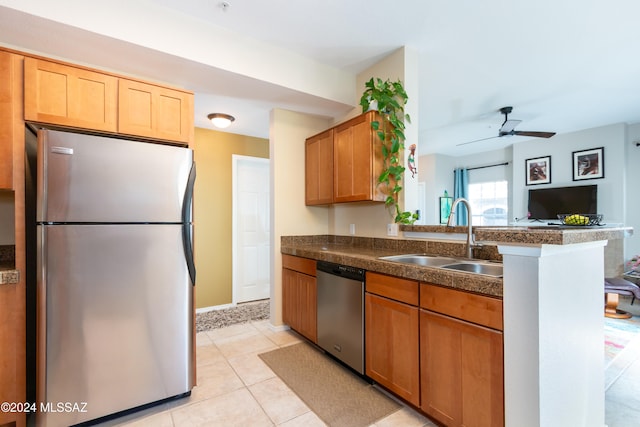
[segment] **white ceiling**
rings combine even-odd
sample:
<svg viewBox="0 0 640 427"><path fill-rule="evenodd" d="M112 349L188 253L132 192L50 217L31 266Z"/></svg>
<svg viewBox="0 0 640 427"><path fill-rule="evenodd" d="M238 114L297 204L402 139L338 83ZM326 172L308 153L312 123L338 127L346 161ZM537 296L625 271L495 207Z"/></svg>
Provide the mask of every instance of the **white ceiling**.
<svg viewBox="0 0 640 427"><path fill-rule="evenodd" d="M394 2L379 0L227 0L229 6L223 9L221 0L114 0L101 5L83 0L47 1L0 0L0 44L185 87L196 92L196 126L212 128L205 118L209 112L228 112L237 118L228 132L268 138L270 109L283 108L340 119L357 101L357 93L330 93L330 89L355 80L354 75L404 45L419 56L419 93L410 93L410 102L419 102L419 152L459 155L500 148L526 139L522 137L498 138L461 146L457 144L496 135L503 119L497 109L509 105L515 108L510 118L523 120L517 130L568 132L621 122L640 123L639 1L633 0L398 0Z"/></svg>

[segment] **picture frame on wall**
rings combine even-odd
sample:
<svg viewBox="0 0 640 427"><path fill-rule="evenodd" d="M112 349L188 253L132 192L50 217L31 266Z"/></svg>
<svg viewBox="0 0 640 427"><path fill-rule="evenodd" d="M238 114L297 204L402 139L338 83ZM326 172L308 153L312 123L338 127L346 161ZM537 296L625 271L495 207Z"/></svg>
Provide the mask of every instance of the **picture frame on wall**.
<svg viewBox="0 0 640 427"><path fill-rule="evenodd" d="M439 198L440 206L440 224L446 224L450 215L453 202L453 198L451 197L441 197Z"/></svg>
<svg viewBox="0 0 640 427"><path fill-rule="evenodd" d="M573 174L573 180L576 181L604 178L604 147L600 147L586 150L576 151L572 152Z"/></svg>
<svg viewBox="0 0 640 427"><path fill-rule="evenodd" d="M526 185L548 184L551 183L551 156L545 156L525 160Z"/></svg>

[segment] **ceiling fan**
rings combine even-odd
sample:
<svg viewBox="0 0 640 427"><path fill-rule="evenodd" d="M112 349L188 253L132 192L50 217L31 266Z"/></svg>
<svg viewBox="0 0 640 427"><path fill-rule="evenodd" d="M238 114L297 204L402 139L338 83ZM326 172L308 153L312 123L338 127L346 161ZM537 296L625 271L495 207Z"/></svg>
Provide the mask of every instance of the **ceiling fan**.
<svg viewBox="0 0 640 427"><path fill-rule="evenodd" d="M542 138L549 138L555 135L557 133L553 132L527 131L518 131L514 129L522 120L516 120L508 119L508 115L512 112L513 108L512 106L507 106L499 109L500 113L504 115L505 119L501 126L501 127L497 136L489 137L458 144L456 145L459 146L464 145L485 140L502 137L515 135L520 136L526 136Z"/></svg>

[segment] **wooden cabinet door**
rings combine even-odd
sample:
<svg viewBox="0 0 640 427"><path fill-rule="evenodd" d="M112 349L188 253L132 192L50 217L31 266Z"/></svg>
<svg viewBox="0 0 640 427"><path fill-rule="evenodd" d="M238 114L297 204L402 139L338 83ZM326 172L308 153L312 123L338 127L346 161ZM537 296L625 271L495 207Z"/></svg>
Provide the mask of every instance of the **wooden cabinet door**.
<svg viewBox="0 0 640 427"><path fill-rule="evenodd" d="M419 359L419 312L418 308L372 294L366 292L365 296L366 366L366 374L371 378L414 405L419 406L420 402Z"/></svg>
<svg viewBox="0 0 640 427"><path fill-rule="evenodd" d="M297 311L296 308L296 302L298 299L296 282L297 276L297 272L287 269L282 269L282 296L283 304L282 308L283 312L283 322L288 325L293 329L297 330L299 322L296 316Z"/></svg>
<svg viewBox="0 0 640 427"><path fill-rule="evenodd" d="M176 141L187 143L192 142L194 133L193 120L193 94L150 84L124 79L119 79L118 128L119 133Z"/></svg>
<svg viewBox="0 0 640 427"><path fill-rule="evenodd" d="M118 77L38 59L26 57L24 64L24 72L25 120L53 124L112 132L117 132L117 113Z"/></svg>
<svg viewBox="0 0 640 427"><path fill-rule="evenodd" d="M314 343L317 343L317 293L316 278L298 272L298 278L297 282L299 293L298 309L300 314L300 319L299 332Z"/></svg>
<svg viewBox="0 0 640 427"><path fill-rule="evenodd" d="M504 425L503 356L503 337L501 332L496 331L432 312L420 310L421 406L422 410L446 426L458 426L499 427Z"/></svg>
<svg viewBox="0 0 640 427"><path fill-rule="evenodd" d="M312 276L284 268L282 272L283 322L313 342L317 343L317 293L316 278Z"/></svg>
<svg viewBox="0 0 640 427"><path fill-rule="evenodd" d="M334 202L344 202L372 200L374 181L372 165L372 138L373 132L367 115L361 115L337 127L335 131L334 150Z"/></svg>
<svg viewBox="0 0 640 427"><path fill-rule="evenodd" d="M0 189L14 190L13 179L13 163L14 159L13 152L16 138L25 138L17 132L19 127L21 132L24 128L22 116L22 65L23 57L7 52L0 51Z"/></svg>
<svg viewBox="0 0 640 427"><path fill-rule="evenodd" d="M329 204L333 202L333 128L320 134L307 139L305 146L305 201L306 205L318 205Z"/></svg>

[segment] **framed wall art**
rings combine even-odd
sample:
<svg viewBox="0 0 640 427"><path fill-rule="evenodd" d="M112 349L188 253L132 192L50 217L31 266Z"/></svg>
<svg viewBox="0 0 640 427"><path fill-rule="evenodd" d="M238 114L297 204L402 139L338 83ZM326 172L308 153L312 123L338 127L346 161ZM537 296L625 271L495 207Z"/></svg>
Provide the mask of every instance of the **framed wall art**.
<svg viewBox="0 0 640 427"><path fill-rule="evenodd" d="M600 147L581 151L574 151L572 155L573 167L573 181L604 178L604 148Z"/></svg>
<svg viewBox="0 0 640 427"><path fill-rule="evenodd" d="M534 158L525 160L526 185L545 184L551 183L551 156Z"/></svg>

